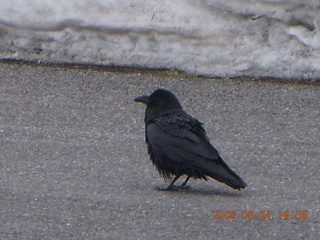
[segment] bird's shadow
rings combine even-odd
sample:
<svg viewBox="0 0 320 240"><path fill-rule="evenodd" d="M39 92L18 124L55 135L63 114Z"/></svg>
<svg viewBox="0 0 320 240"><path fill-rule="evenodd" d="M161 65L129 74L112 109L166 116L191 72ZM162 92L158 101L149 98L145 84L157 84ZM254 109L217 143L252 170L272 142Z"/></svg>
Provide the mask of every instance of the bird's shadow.
<svg viewBox="0 0 320 240"><path fill-rule="evenodd" d="M156 189L158 188L157 187L157 186L154 187L154 191L163 192L161 193L170 194L182 194L186 195L203 196L213 196L232 197L237 197L237 198L245 196L243 194L244 191L223 189L212 189L197 187L192 187L189 189L185 189L167 190L165 191Z"/></svg>

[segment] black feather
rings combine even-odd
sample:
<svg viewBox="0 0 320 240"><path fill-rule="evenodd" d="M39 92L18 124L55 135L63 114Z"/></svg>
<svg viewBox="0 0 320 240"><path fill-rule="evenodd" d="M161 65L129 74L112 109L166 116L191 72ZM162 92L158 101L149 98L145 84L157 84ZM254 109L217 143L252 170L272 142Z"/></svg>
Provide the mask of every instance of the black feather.
<svg viewBox="0 0 320 240"><path fill-rule="evenodd" d="M186 113L182 108L180 103L174 94L167 90L163 89L158 89L149 96L136 97L135 101L142 102L147 105L145 117L146 133L146 142L148 146L148 152L153 163L159 172L165 179L169 179L173 176L175 176L174 180L167 189L171 189L175 181L182 175L187 175L188 177L186 181L183 185L188 181L189 177L207 180L208 176L226 184L235 189L245 188L247 185L223 160L216 149L212 146L201 123L196 119Z"/></svg>

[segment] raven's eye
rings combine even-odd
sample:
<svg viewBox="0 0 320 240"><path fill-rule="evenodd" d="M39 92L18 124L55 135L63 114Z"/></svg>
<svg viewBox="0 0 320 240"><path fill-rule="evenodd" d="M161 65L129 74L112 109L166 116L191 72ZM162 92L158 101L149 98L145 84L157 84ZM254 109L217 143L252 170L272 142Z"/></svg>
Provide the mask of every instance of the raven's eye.
<svg viewBox="0 0 320 240"><path fill-rule="evenodd" d="M151 97L150 106L155 106L159 105L159 99L156 97Z"/></svg>

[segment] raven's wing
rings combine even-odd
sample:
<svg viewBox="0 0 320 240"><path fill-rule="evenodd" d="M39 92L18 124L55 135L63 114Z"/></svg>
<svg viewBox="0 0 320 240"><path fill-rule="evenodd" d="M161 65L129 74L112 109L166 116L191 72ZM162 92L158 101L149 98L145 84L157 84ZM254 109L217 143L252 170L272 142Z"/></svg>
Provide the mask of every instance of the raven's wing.
<svg viewBox="0 0 320 240"><path fill-rule="evenodd" d="M189 124L178 124L173 121L158 121L147 126L148 143L150 144L153 151L162 153L173 162L181 163L187 166L198 170L207 175L236 189L243 188L247 185L237 174L232 171L219 155L217 150L210 144L209 140L206 136L204 131L199 122L199 126L193 126Z"/></svg>

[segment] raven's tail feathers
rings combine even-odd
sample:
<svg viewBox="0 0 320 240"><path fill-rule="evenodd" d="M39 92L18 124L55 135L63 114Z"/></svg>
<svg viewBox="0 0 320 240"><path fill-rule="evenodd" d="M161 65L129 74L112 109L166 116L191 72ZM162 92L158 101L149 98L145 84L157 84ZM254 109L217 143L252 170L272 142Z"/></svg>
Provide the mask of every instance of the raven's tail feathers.
<svg viewBox="0 0 320 240"><path fill-rule="evenodd" d="M211 161L210 167L207 170L206 175L221 182L226 184L232 188L240 190L241 189L246 187L247 185L245 181L233 171L230 168L220 157L219 161L213 163L213 165Z"/></svg>

